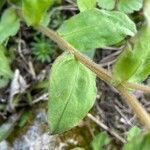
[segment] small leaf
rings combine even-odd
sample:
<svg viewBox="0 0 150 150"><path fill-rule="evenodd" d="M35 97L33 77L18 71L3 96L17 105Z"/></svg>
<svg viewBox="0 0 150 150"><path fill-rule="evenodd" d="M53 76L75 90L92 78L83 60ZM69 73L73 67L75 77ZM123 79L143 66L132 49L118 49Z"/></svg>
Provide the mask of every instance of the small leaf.
<svg viewBox="0 0 150 150"><path fill-rule="evenodd" d="M14 127L14 121L13 123L9 122L10 123L5 123L0 126L0 142L8 137L12 131Z"/></svg>
<svg viewBox="0 0 150 150"><path fill-rule="evenodd" d="M38 25L42 23L48 9L52 4L54 2L51 0L43 0L42 2L39 0L23 0L23 2L22 6L23 12L25 19L26 20L28 25Z"/></svg>
<svg viewBox="0 0 150 150"><path fill-rule="evenodd" d="M103 133L100 133L94 138L92 142L92 146L93 150L103 150L103 146L107 145L108 143L109 145L110 139L107 133L105 132L101 132Z"/></svg>
<svg viewBox="0 0 150 150"><path fill-rule="evenodd" d="M126 13L134 13L132 12L137 11L141 9L143 5L143 0L119 0L117 6L118 10L122 11Z"/></svg>
<svg viewBox="0 0 150 150"><path fill-rule="evenodd" d="M0 44L1 44L11 36L14 36L18 31L20 27L20 25L19 21L20 21L17 15L15 10L12 8L8 8L10 9L6 9L3 14L1 18L0 25Z"/></svg>
<svg viewBox="0 0 150 150"><path fill-rule="evenodd" d="M7 121L0 126L0 142L4 140L10 135L14 128L18 119L20 118L20 114L15 114L11 116L8 120L9 121Z"/></svg>
<svg viewBox="0 0 150 150"><path fill-rule="evenodd" d="M21 117L18 123L18 125L20 128L24 126L28 121L30 116L30 112L28 110L24 112Z"/></svg>
<svg viewBox="0 0 150 150"><path fill-rule="evenodd" d="M139 32L131 41L132 43L132 47L127 47L119 58L114 66L113 71L113 80L118 83L129 80L131 82L141 82L145 80L150 73L150 59L149 61L150 55L150 46L149 42L150 36L150 28L146 26L144 26Z"/></svg>
<svg viewBox="0 0 150 150"><path fill-rule="evenodd" d="M143 135L135 137L133 140L124 145L123 150L149 150L150 146L150 133L147 134L142 136Z"/></svg>
<svg viewBox="0 0 150 150"><path fill-rule="evenodd" d="M143 0L97 0L99 6L104 9L110 10L115 9L115 7L120 11L127 13L134 13L132 12L137 11L141 9L143 5Z"/></svg>
<svg viewBox="0 0 150 150"><path fill-rule="evenodd" d="M79 9L81 12L86 10L91 9L96 7L96 0L77 0L77 2Z"/></svg>
<svg viewBox="0 0 150 150"><path fill-rule="evenodd" d="M115 7L116 0L97 0L99 6L104 9L111 10Z"/></svg>
<svg viewBox="0 0 150 150"><path fill-rule="evenodd" d="M93 9L92 10L88 10L81 13L64 22L64 24L62 25L58 31L60 35L76 48L82 51L84 51L92 49L106 47L106 46L115 44L119 42L124 39L127 35L133 36L136 32L136 28L134 23L124 14L120 12L115 11L113 12L103 10Z"/></svg>
<svg viewBox="0 0 150 150"><path fill-rule="evenodd" d="M61 133L70 129L75 126L85 117L88 112L92 107L95 101L96 95L96 89L95 76L93 73L77 60L76 60L72 54L65 53L57 59L52 68L52 69L50 77L50 86L49 90L50 94L49 100L48 119L50 126L50 127L52 134Z"/></svg>
<svg viewBox="0 0 150 150"><path fill-rule="evenodd" d="M13 74L10 68L9 60L8 57L5 56L5 48L4 47L0 45L0 65L1 63L0 70L0 88L1 88L7 85L10 79L12 78Z"/></svg>
<svg viewBox="0 0 150 150"><path fill-rule="evenodd" d="M145 5L144 9L144 13L146 21L147 21L144 26L143 26L135 37L131 40L131 44L132 46L129 51L129 48L127 48L119 58L114 67L113 72L113 80L119 82L127 81L128 80L131 82L141 82L145 80L150 74L150 59L149 61L150 55L150 46L149 42L150 36L150 13L149 8L150 10L150 3L145 3L148 5ZM122 68L126 68L127 69L122 69ZM148 0L147 2L149 2Z"/></svg>
<svg viewBox="0 0 150 150"><path fill-rule="evenodd" d="M141 129L136 126L135 126L131 128L128 132L127 138L128 142L132 140L134 140L134 138L135 138L141 133Z"/></svg>

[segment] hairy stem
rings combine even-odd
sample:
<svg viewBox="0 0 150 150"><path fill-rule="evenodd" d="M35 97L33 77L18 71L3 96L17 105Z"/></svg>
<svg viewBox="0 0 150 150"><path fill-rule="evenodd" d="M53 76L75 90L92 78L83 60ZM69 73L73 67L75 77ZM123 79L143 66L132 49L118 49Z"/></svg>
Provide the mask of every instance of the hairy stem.
<svg viewBox="0 0 150 150"><path fill-rule="evenodd" d="M47 36L59 45L60 48L66 51L68 51L72 53L75 57L92 71L101 79L105 81L106 82L111 85L112 84L111 82L112 78L110 73L106 70L101 67L86 56L81 53L77 50L60 36L55 32L48 28L43 26L38 26L37 29ZM133 85L131 86L131 84L126 84L125 82L125 85L121 84L120 85L115 87L120 93L126 101L128 104L133 110L139 119L145 126L146 128L150 129L150 117L149 115L144 108L138 101L134 95L128 92L128 88L127 90L126 86L127 85L133 87Z"/></svg>
<svg viewBox="0 0 150 150"><path fill-rule="evenodd" d="M149 86L141 85L143 84L131 83L128 82L124 83L124 86L130 88L130 89L134 89L142 91L146 93L150 93L150 87Z"/></svg>

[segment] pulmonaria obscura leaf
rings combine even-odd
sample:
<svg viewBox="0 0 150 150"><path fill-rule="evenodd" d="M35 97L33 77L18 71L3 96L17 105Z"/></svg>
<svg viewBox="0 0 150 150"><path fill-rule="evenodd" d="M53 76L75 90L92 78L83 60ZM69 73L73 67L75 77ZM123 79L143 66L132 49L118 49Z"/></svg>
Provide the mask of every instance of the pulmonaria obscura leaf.
<svg viewBox="0 0 150 150"><path fill-rule="evenodd" d="M76 59L73 55L68 53L65 53L59 57L55 62L53 65L52 70L50 76L49 96L48 113L48 119L50 127L51 133L54 134L61 133L70 129L75 126L85 117L88 112L92 107L95 101L96 95L96 91L95 75L87 68Z"/></svg>
<svg viewBox="0 0 150 150"><path fill-rule="evenodd" d="M80 13L79 14L64 22L58 31L61 36L76 48L82 51L90 50L91 49L100 48L115 44L123 40L127 35L132 36L134 36L136 32L136 28L134 23L132 22L128 16L121 12L115 11L112 12L108 11L95 9L91 9Z"/></svg>

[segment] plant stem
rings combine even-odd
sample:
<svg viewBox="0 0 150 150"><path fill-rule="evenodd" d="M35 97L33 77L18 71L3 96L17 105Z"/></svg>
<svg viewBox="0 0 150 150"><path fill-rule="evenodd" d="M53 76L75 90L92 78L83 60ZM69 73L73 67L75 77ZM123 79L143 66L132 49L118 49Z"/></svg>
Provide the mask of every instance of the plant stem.
<svg viewBox="0 0 150 150"><path fill-rule="evenodd" d="M123 84L125 85L124 86L129 88L138 90L142 91L146 93L150 93L150 87L149 86L141 85L143 84L131 83L127 82Z"/></svg>
<svg viewBox="0 0 150 150"><path fill-rule="evenodd" d="M141 123L143 123L148 130L150 130L150 116L146 111L144 108L139 102L134 95L128 92L128 88L127 90L123 85L121 85L117 87L117 89L121 94L129 105L133 110L139 119L140 119Z"/></svg>
<svg viewBox="0 0 150 150"><path fill-rule="evenodd" d="M112 84L111 82L112 78L110 73L108 73L108 71L104 69L99 65L95 63L90 59L86 56L81 53L77 50L60 36L55 32L48 28L41 25L36 28L55 42L57 43L60 48L66 51L68 51L73 54L74 54L75 57L92 71L101 79L105 81L106 82L111 85ZM120 84L120 85L115 87L120 93L126 101L130 107L131 107L139 119L145 126L148 129L150 129L150 117L149 115L144 108L138 101L134 95L128 92L128 89L124 86L128 85L132 85L130 84L125 84L127 85Z"/></svg>

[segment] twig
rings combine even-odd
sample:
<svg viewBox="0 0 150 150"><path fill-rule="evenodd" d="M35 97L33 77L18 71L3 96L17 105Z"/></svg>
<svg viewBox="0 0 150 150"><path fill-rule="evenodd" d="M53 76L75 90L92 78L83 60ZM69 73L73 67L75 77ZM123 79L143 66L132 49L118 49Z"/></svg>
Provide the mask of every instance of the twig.
<svg viewBox="0 0 150 150"><path fill-rule="evenodd" d="M82 63L97 75L98 77L106 82L111 85L112 78L109 72L101 67L86 56L81 53L77 50L60 36L55 32L48 28L41 25L36 28L55 42L57 43L60 48L71 53ZM129 93L127 87L126 89L125 85L120 84L120 85L115 87L125 99L129 105L133 110L140 120L145 126L146 128L150 129L150 117L149 115L144 108L138 101L134 95Z"/></svg>
<svg viewBox="0 0 150 150"><path fill-rule="evenodd" d="M127 124L131 126L132 126L132 124L128 119L121 111L117 105L115 105L115 108L116 110L121 116L125 121L126 123Z"/></svg>
<svg viewBox="0 0 150 150"><path fill-rule="evenodd" d="M113 130L109 128L99 120L89 113L88 112L87 117L90 119L102 128L108 132L115 137L120 141L123 143L127 143L128 142L114 131Z"/></svg>
<svg viewBox="0 0 150 150"><path fill-rule="evenodd" d="M48 93L45 93L36 99L32 101L32 105L39 102L40 101L44 101L48 100Z"/></svg>

